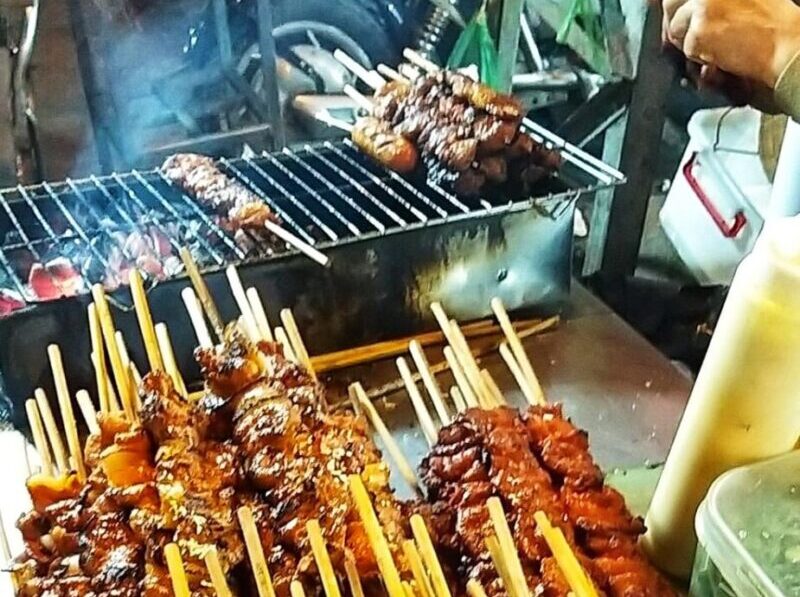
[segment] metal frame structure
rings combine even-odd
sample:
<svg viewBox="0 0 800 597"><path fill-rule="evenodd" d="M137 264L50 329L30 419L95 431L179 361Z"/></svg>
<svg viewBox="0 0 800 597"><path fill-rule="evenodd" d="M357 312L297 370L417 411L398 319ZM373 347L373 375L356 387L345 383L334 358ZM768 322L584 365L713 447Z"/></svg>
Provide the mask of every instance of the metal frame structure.
<svg viewBox="0 0 800 597"><path fill-rule="evenodd" d="M86 99L94 130L95 144L101 169L106 173L139 165L152 163L164 155L180 150L197 149L210 152L231 154L246 143L257 151L276 149L286 144L277 84L264 85L264 97L258 96L236 68L236 58L233 53L226 0L213 0L214 26L219 43L220 71L219 75L242 99L243 105L257 117L259 123L221 132L202 133L199 125L193 117L175 106L169 106L166 99L160 98L187 133L186 139L176 143L134 149L128 139L120 117L120 110L110 92L114 83L115 73L110 72L104 59L106 44L113 44L115 40L103 38L101 24L103 17L93 3L86 0L69 0L71 22ZM272 4L270 0L256 0L257 5L260 66L265 81L276 82L275 61L276 52L273 36Z"/></svg>
<svg viewBox="0 0 800 597"><path fill-rule="evenodd" d="M610 275L632 275L636 269L647 210L654 181L666 116L665 109L666 97L676 75L674 64L663 54L661 38L661 11L657 3L643 3L638 0L607 0L602 3L602 16L606 35L607 65L592 65L607 78L607 83L593 97L570 116L556 132L581 148L603 136L603 161L616 166L627 176L627 184L597 191L590 221L590 228L582 274L588 276L600 271ZM565 16L565 4L547 0L527 0L528 6L553 28L557 29ZM567 40L568 45L591 66L593 61L588 42L578 28L572 28Z"/></svg>

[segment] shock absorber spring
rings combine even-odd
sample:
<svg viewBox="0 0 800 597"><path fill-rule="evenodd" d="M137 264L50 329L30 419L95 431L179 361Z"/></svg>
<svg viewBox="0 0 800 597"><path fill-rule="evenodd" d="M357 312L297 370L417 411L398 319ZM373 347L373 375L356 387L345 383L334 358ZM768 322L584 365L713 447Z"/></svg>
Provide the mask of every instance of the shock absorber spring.
<svg viewBox="0 0 800 597"><path fill-rule="evenodd" d="M438 62L437 50L448 25L449 17L448 13L443 9L437 6L433 6L428 16L423 23L415 46L416 51L434 62Z"/></svg>

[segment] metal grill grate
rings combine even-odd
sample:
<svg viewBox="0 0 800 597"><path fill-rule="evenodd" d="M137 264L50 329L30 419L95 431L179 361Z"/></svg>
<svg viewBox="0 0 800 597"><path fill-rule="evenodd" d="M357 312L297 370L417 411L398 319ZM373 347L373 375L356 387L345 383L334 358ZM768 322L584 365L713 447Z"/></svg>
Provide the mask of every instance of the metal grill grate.
<svg viewBox="0 0 800 597"><path fill-rule="evenodd" d="M126 283L128 268L137 267L156 279L168 279L182 272L178 249L187 245L202 268L218 268L224 264L263 259L274 253L276 247L247 233L227 231L216 214L210 212L157 171L133 171L101 178L95 177L0 191L0 316L27 303L86 293L94 283L103 282L109 290ZM382 168L346 141L334 143L329 142L257 157L220 161L221 170L260 197L279 215L285 227L310 244L324 248L350 239L371 237L511 206L511 201L504 197L463 199L426 180L407 178ZM541 198L557 201L599 188L608 182L597 176L587 185L558 183L558 190ZM592 174L580 155L570 157L584 173Z"/></svg>
<svg viewBox="0 0 800 597"><path fill-rule="evenodd" d="M199 264L205 268L262 257L257 240L229 232L220 225L218 218L156 171L124 173L0 191L0 290L15 291L26 303L86 292L94 282L104 282L110 289L126 281L125 270L136 265L157 278L169 278L181 271L177 255L181 246L189 246ZM493 207L487 200L463 200L437 186L421 180L409 180L379 167L347 142L305 146L297 151L286 150L252 159L220 160L221 168L269 204L288 228L312 245L331 244L440 220ZM39 290L33 273L55 286L50 295Z"/></svg>

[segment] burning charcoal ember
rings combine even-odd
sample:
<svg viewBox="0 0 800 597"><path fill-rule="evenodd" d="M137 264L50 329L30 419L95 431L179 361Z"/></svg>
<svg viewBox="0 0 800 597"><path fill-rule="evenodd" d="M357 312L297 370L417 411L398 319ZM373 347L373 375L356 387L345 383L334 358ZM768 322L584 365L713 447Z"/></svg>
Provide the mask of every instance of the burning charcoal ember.
<svg viewBox="0 0 800 597"><path fill-rule="evenodd" d="M43 301L53 300L65 297L76 296L84 290L84 286L82 276L68 259L60 257L49 261L45 264L35 263L31 269L28 280L28 284L37 299Z"/></svg>
<svg viewBox="0 0 800 597"><path fill-rule="evenodd" d="M18 310L25 307L26 303L19 294L9 289L2 288L0 291L0 317L5 317Z"/></svg>

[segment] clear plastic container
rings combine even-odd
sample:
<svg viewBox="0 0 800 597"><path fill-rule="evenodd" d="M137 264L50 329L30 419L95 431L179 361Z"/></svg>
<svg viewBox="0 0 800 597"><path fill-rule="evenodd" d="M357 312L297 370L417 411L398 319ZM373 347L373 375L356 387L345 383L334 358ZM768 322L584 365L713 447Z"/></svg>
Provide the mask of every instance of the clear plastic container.
<svg viewBox="0 0 800 597"><path fill-rule="evenodd" d="M789 597L800 596L800 452L793 453L761 463L733 470L720 477L712 486L697 515L696 527L699 543L696 555L690 590L690 597Z"/></svg>

